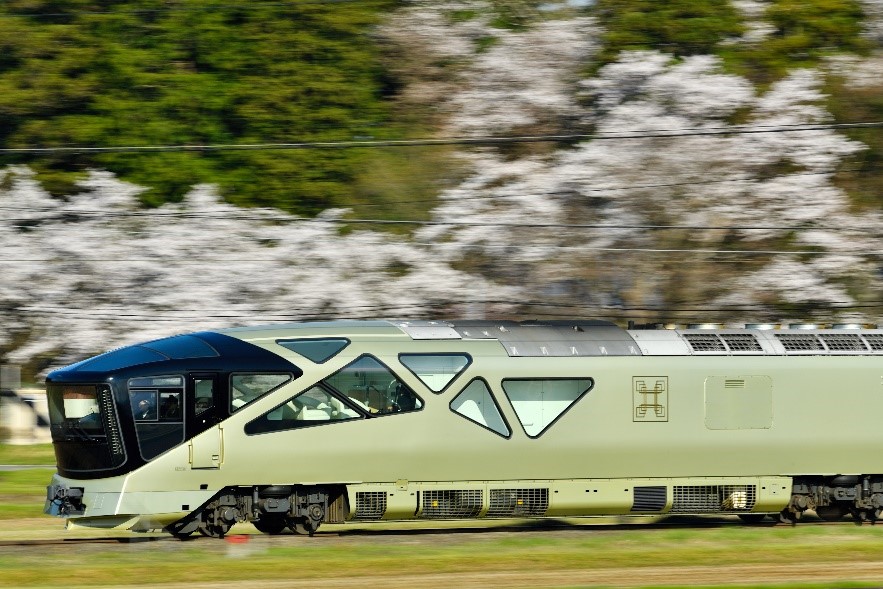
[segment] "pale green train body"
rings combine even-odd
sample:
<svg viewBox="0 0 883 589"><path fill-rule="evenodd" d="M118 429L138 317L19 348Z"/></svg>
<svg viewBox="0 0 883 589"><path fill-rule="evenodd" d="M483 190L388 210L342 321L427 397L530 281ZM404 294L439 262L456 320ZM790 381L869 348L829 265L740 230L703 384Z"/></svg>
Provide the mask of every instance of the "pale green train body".
<svg viewBox="0 0 883 589"><path fill-rule="evenodd" d="M261 530L275 534L285 526L311 533L320 523L353 520L688 513L778 514L792 521L808 508L829 519L851 512L858 519L875 518L883 504L883 436L877 418L883 414L883 331L862 329L812 330L699 329L691 330L625 330L598 322L509 323L479 322L328 322L225 330L195 335L219 353L210 361L194 357L144 363L98 371L72 367L50 374L50 404L66 408L95 386L105 428L119 427L119 440L105 431L110 461L93 470L65 469L67 448L85 445L61 426L72 417L59 410L53 421L60 472L50 487L46 510L79 525L222 535L236 522L250 520ZM184 406L184 417L142 421L125 414L139 395L162 401L178 395ZM238 407L236 383L249 377L281 381L288 374L288 382ZM210 380L217 418L199 425L198 388ZM180 440L145 458L148 437L180 427ZM236 339L269 355L253 361L220 348ZM374 409L370 397L376 390L387 404L392 390L406 395L386 408ZM103 396L115 399L115 422ZM335 353L316 356L316 345Z"/></svg>

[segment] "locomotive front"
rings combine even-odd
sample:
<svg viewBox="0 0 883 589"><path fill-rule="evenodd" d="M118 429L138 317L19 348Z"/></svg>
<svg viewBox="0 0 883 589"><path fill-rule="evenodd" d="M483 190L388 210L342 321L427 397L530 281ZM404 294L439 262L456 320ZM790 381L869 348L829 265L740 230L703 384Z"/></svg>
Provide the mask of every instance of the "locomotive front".
<svg viewBox="0 0 883 589"><path fill-rule="evenodd" d="M231 397L227 387L231 365L241 372L276 375L273 383L277 386L301 376L301 370L281 357L235 338L210 332L178 336L118 349L52 372L46 377L51 434L56 456L57 472L47 490L44 513L73 519L82 524L100 527L112 527L129 522L141 527L161 527L180 517L181 513L173 511L158 521L132 522L133 517L119 512L127 476L159 456L213 427L227 416ZM275 387L257 390L261 395ZM199 503L203 497L192 497Z"/></svg>

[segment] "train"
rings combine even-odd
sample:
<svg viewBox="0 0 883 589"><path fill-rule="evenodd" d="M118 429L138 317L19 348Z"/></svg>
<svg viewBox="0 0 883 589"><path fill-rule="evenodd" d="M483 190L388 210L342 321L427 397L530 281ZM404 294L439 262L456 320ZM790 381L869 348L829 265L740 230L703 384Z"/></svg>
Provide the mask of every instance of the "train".
<svg viewBox="0 0 883 589"><path fill-rule="evenodd" d="M737 515L748 523L770 518L795 524L807 510L826 520L876 521L883 509L883 330L863 325L621 326L601 320L510 321L472 320L341 320L232 328L184 334L121 348L51 372L46 379L50 425L58 469L48 486L44 513L67 519L67 525L140 532L160 529L183 539L195 533L222 538L236 523L251 522L260 532L312 534L324 523L413 520L698 514Z"/></svg>

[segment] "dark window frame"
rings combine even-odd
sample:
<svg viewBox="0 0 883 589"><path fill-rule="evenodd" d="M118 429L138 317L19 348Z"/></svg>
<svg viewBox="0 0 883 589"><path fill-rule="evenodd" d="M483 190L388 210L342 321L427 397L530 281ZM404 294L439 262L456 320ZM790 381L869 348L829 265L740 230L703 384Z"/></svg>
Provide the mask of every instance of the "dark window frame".
<svg viewBox="0 0 883 589"><path fill-rule="evenodd" d="M375 361L392 375L397 380L408 388L420 402L421 407L406 411L369 413L368 416L372 418L408 414L423 411L426 405L426 401L407 383L394 371L386 364L372 354L365 353L354 359L346 365L333 373L325 377L319 382L325 384L340 395L349 399L347 394L337 389L327 381L345 370L354 364L365 358L369 358Z"/></svg>
<svg viewBox="0 0 883 589"><path fill-rule="evenodd" d="M337 423L343 423L366 420L378 415L368 413L350 402L349 398L341 394L337 390L321 381L309 386L245 424L243 431L248 436L271 434L305 429ZM316 388L320 389L331 397L335 398L349 408L357 412L359 416L346 419L331 420L301 421L302 425L269 431L262 431L250 432L249 427L263 420L266 416L306 393Z"/></svg>
<svg viewBox="0 0 883 589"><path fill-rule="evenodd" d="M274 342L287 350L295 353L309 361L319 365L323 364L333 359L350 346L352 342L348 337L316 337L312 338L279 338ZM328 340L343 341L347 343L330 356L321 361L316 361L289 347L285 346L286 343L303 342L313 342L330 341Z"/></svg>
<svg viewBox="0 0 883 589"><path fill-rule="evenodd" d="M594 389L595 384L595 378L584 376L582 377L531 377L525 378L509 377L502 379L500 385L506 398L525 434L532 439L537 439L547 432L553 426L584 398L588 393ZM521 382L530 381L575 381L577 380L589 380L589 387L585 390L571 402L565 410L560 413L540 431L535 435L528 434L525 428L521 418L516 410L508 393L505 388L506 381L517 381Z"/></svg>
<svg viewBox="0 0 883 589"><path fill-rule="evenodd" d="M425 386L432 393L438 395L444 394L469 368L474 362L472 355L464 352L449 352L435 353L427 352L413 353L403 352L398 354L398 362ZM416 373L406 364L402 360L403 356L445 357L446 356L465 357L467 361L461 370L455 374L445 386L438 391L434 390Z"/></svg>
<svg viewBox="0 0 883 589"><path fill-rule="evenodd" d="M229 415L235 414L255 402L297 379L292 372L280 371L237 371L228 373L227 384L227 397L226 410ZM271 375L287 375L288 379L261 394L250 401L239 407L233 407L233 380L234 376L269 376Z"/></svg>
<svg viewBox="0 0 883 589"><path fill-rule="evenodd" d="M243 429L244 433L249 436L269 434L299 430L312 427L330 425L336 423L345 423L398 415L405 415L422 411L426 408L426 401L415 392L412 387L402 380L399 375L377 357L371 354L362 354L338 370L311 384L257 417L246 423ZM421 406L412 410L383 413L372 413L355 404L349 396L326 381L342 372L364 358L371 358L390 373L394 378L406 386L420 402ZM299 396L317 387L321 388L331 396L340 401L347 407L356 411L361 417L351 419L319 421L302 426L265 432L248 432L250 426Z"/></svg>
<svg viewBox="0 0 883 589"><path fill-rule="evenodd" d="M460 417L507 440L512 439L514 429L508 421L497 398L488 381L484 377L478 376L472 379L454 396L449 404L449 408L451 412ZM483 383L491 397L499 415L506 427L508 433L505 435L486 425L482 424L459 412L452 407L453 403L474 383L479 381Z"/></svg>
<svg viewBox="0 0 883 589"><path fill-rule="evenodd" d="M150 386L142 385L137 382L141 377L129 379L127 383L127 395L134 426L135 438L139 455L144 462L150 462L168 451L181 445L187 438L186 423L186 381L181 375L165 375L156 377L143 377L156 379L163 378L179 378L181 382L179 385L171 385L165 386L154 384ZM179 432L174 436L177 441L155 454L149 456L144 453L151 442L151 438L148 433L156 430L146 429L164 427L169 430L169 438L174 426L178 427ZM160 415L160 402L163 392L178 394L180 402L179 410L181 414L177 420L163 419ZM137 408L136 397L146 395L152 395L155 414L154 419L144 420L138 419L136 412ZM129 387L129 382L136 386Z"/></svg>

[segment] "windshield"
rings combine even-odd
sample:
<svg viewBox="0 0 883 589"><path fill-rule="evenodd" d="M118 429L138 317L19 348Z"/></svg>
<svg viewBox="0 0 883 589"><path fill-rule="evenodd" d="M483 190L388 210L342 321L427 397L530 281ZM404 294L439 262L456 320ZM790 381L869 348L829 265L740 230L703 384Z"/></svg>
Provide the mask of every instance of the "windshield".
<svg viewBox="0 0 883 589"><path fill-rule="evenodd" d="M123 463L125 456L110 389L105 385L53 385L47 386L47 392L51 434L60 468L67 470L95 470L110 469Z"/></svg>

